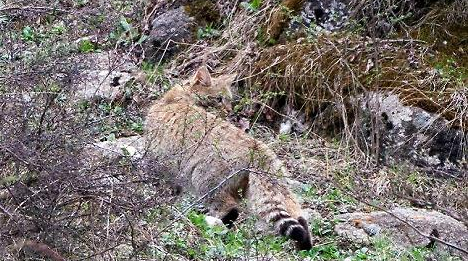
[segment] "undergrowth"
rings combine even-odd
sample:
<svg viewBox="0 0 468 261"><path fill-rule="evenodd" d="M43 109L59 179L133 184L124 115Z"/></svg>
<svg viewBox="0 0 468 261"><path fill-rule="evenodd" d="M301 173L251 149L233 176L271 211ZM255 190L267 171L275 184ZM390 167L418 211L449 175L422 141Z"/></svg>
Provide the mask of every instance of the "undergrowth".
<svg viewBox="0 0 468 261"><path fill-rule="evenodd" d="M74 87L83 71L96 64L103 53L119 57L128 56L146 40L142 27L144 1L106 1L55 1L46 7L42 1L0 1L0 224L0 255L6 260L39 260L40 253L28 248L27 242L40 243L69 260L125 260L138 259L173 260L461 260L434 249L417 247L402 249L384 235L365 245L339 237L334 230L337 214L370 209L348 194L346 188L387 207L397 204L455 211L466 209L466 185L464 180L441 178L407 167L375 167L366 157L356 158L343 140L328 141L309 146L310 136L281 135L272 142L261 131L255 132L262 120L273 121L285 103L291 104L313 118L325 111L327 106L341 104L349 106L353 96L370 91L388 91L398 94L406 104L439 114L459 129L467 129L466 80L466 16L455 14L463 12L463 6L452 5L443 12L432 11L407 25L403 7L385 17L398 22L397 28L409 29L397 35L405 39L370 39L360 34L362 30L309 37L304 42L279 45L268 28L273 10L277 10L280 27L295 14L297 1L282 1L295 5L278 7L275 1L246 1L227 10L217 10L213 1L195 1L197 6L186 5L185 10L203 22L195 30L197 44L188 44L184 51L166 63L136 62L145 84L130 81L120 99L76 100ZM296 252L290 241L259 229L259 221L246 210L232 230L219 226L211 227L206 224L203 213L194 209L181 213L193 198L177 196L167 176L174 175L148 154L137 161L126 154L110 159L94 154L93 143L100 141L111 142L123 137L143 134L144 105L158 98L174 84L174 75L182 76L204 61L218 73L238 72L239 88L235 112L252 120L251 133L256 133L270 145L280 147L277 152L303 186L296 190L303 200L303 206L318 212L309 218L315 246L309 251ZM331 114L325 117L338 128L343 128L342 114ZM109 73L113 65L109 58Z"/></svg>

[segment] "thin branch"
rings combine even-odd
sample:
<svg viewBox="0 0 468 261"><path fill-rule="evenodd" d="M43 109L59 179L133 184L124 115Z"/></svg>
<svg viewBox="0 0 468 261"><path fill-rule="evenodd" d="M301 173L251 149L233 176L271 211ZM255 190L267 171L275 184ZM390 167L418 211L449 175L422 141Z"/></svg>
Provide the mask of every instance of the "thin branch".
<svg viewBox="0 0 468 261"><path fill-rule="evenodd" d="M1 212L2 212L7 215L8 215L11 220L13 217L13 215L5 208L1 205L0 204L0 208Z"/></svg>
<svg viewBox="0 0 468 261"><path fill-rule="evenodd" d="M334 182L336 186L337 186L349 196L364 204L375 208L388 214L394 218L408 226L421 236L425 237L433 241L435 241L452 248L457 250L465 254L468 254L468 250L460 247L454 244L441 239L432 235L430 235L426 234L417 228L406 220L396 215L383 207L377 205L369 202L355 195L358 195L358 193L353 191L350 189L339 185Z"/></svg>
<svg viewBox="0 0 468 261"><path fill-rule="evenodd" d="M22 7L16 6L11 6L13 7L8 7L0 8L0 12L20 11L56 11L64 13L70 13L70 11L62 9L52 7L38 6L26 6Z"/></svg>

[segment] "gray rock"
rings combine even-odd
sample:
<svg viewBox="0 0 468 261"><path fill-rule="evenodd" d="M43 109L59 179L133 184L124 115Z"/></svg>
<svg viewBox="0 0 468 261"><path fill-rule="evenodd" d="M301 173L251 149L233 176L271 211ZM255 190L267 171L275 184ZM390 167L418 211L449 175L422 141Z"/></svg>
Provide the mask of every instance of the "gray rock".
<svg viewBox="0 0 468 261"><path fill-rule="evenodd" d="M467 154L463 152L463 147L468 145L461 130L451 128L448 121L436 114L430 113L420 108L403 105L398 96L393 94L388 94L371 92L358 98L362 110L367 115L363 125L366 131L377 127L370 124L372 117L377 117L380 123L378 127L378 132L380 136L381 157L384 162L391 164L405 160L417 166L429 169L433 171L442 170L453 175L462 177L466 175ZM370 137L367 137L367 142L370 143Z"/></svg>
<svg viewBox="0 0 468 261"><path fill-rule="evenodd" d="M134 64L129 61L126 61L124 57L114 57L113 55L105 53L101 53L99 54L91 54L85 59L87 63L86 70L83 70L79 78L73 87L75 91L73 100L89 100L100 99L115 100L124 97L126 84L133 81L138 75L140 71Z"/></svg>
<svg viewBox="0 0 468 261"><path fill-rule="evenodd" d="M383 234L389 236L395 244L402 247L421 246L427 246L431 244L431 240L418 234L414 229L400 221L388 213L381 211L367 213L359 212L339 215L335 217L342 222L335 225L335 231L337 234L355 242L370 244L372 236ZM431 211L423 209L405 208L394 208L391 213L413 225L424 234L436 236L441 239L456 245L464 249L468 249L468 228L462 223L450 217L435 211ZM463 253L436 242L436 245L442 249L450 251L453 254L462 255Z"/></svg>
<svg viewBox="0 0 468 261"><path fill-rule="evenodd" d="M195 20L187 14L182 6L176 9L169 10L161 14L154 19L151 24L151 30L147 39L144 44L144 55L145 59L156 63L163 59L171 56L179 50L178 46L176 42L190 42L194 37L194 24Z"/></svg>
<svg viewBox="0 0 468 261"><path fill-rule="evenodd" d="M348 5L349 0L308 0L304 2L304 6L300 14L300 19L292 19L288 31L288 33L305 31L308 34L315 34L337 31L344 27L348 24L348 18L349 14Z"/></svg>
<svg viewBox="0 0 468 261"><path fill-rule="evenodd" d="M147 148L146 147L147 142L145 137L141 136L133 136L129 137L125 137L116 139L112 141L97 142L87 146L87 150L86 152L89 156L89 158L95 161L100 161L104 159L115 159L119 157L129 157L133 159L141 159L145 153Z"/></svg>
<svg viewBox="0 0 468 261"><path fill-rule="evenodd" d="M85 80L77 87L76 96L79 99L92 100L98 98L113 100L115 100L124 95L124 89L125 83L129 82L130 80L134 79L133 75L127 72L118 71L100 70L90 70L85 72Z"/></svg>

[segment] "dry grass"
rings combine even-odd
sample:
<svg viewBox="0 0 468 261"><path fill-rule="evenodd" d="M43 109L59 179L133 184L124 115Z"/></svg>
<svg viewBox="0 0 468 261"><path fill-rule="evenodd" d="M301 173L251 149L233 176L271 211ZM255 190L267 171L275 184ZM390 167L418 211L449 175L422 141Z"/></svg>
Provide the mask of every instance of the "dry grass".
<svg viewBox="0 0 468 261"><path fill-rule="evenodd" d="M287 141L275 139L271 131L265 135L265 131L256 131L261 133L258 137L268 143L285 162L290 170L294 179L309 185L315 190L317 195L324 195L335 189L345 191L352 191L356 197L376 202L381 206L390 209L396 205L403 206L408 206L433 209L450 216L468 225L468 200L467 196L468 180L464 178L454 178L443 175L435 175L430 172L426 172L411 165L405 165L376 167L356 158L353 152L342 143L331 143L324 139L308 139L292 136ZM322 217L333 218L333 211L322 201L311 203L310 208L318 211ZM361 211L370 211L365 204L348 204L342 203L344 208L357 209ZM344 202L347 197L343 197Z"/></svg>
<svg viewBox="0 0 468 261"><path fill-rule="evenodd" d="M253 88L263 92L286 93L288 103L305 110L306 114L310 116L315 116L325 109L327 105L340 104L349 104L350 99L366 92L373 91L398 94L405 105L420 107L429 112L438 113L451 122L453 126L466 129L468 107L462 102L467 100L464 84L456 79L447 79L433 70L428 61L431 56L428 49L410 40L383 40L374 42L368 39L349 36L345 39L335 36L318 38L316 43L282 45L267 49L260 54L255 66Z"/></svg>
<svg viewBox="0 0 468 261"><path fill-rule="evenodd" d="M37 260L33 249L20 248L24 239L43 244L65 257L75 260L105 260L155 257L150 251L157 252L160 258L175 260L191 258L189 251L195 247L215 246L214 239L223 240L222 236L202 237L203 231L173 208L174 199L166 178L154 174L171 174L149 155L140 161L133 161L126 157L95 162L87 157L90 141L108 136L102 129L115 127L118 116L102 114L99 103L83 109L81 104L68 101L74 92L70 84L92 61L82 60L74 45L78 38L96 35L95 45L99 48L122 54L135 49L132 39L126 38L119 42L105 41L123 15L139 30L137 23L143 19L143 2L138 0L133 8L125 5L126 1L110 1L110 7L91 0L84 8L74 5L75 1L61 1L59 8L72 11L67 13L52 13L47 10L16 10L8 15L12 23L0 24L0 30L13 32L3 37L2 53L8 53L7 58L1 57L0 98L0 223L7 225L0 227L0 255L7 260ZM351 96L372 90L382 90L398 93L404 102L442 115L456 126L466 129L467 109L466 79L450 73L443 75L430 69L440 61L432 59L429 40L423 38L424 30L419 31L423 42L404 40L371 40L354 35L319 37L316 42L264 48L267 41L266 26L270 23L277 6L277 1L265 0L258 10L248 10L238 5L217 1L226 20L219 38L186 45L186 49L165 66L169 71L183 78L193 68L205 62L219 73L238 72L240 85L249 98L260 101L278 111L281 101L263 100L265 93L285 91L289 102L306 111L309 117L316 117L329 105L346 104ZM295 140L287 144L271 144L286 161L297 179L318 187L320 195L335 191L331 180L343 185L370 189L361 191L363 196L379 197L388 207L396 201L403 204L412 204L412 200L401 200L402 196L416 198L424 202L432 202L466 220L466 181L438 179L422 173L407 175L412 169L376 169L363 158L355 158L342 143L338 147L316 138L313 144ZM331 200L319 198L307 203L322 211L325 217L333 217ZM248 226L249 236L237 239L237 230L228 235L243 252L245 242L261 242ZM46 30L62 19L69 28L63 35L50 36ZM30 42L21 40L21 30L28 25L32 25L40 37ZM131 117L144 113L132 100L127 104L121 104ZM338 111L337 120L354 116L349 106L345 112ZM461 17L447 11L447 21L463 21ZM58 46L62 43L73 49L60 52L49 46ZM428 32L438 32L440 20L435 19L431 28ZM443 62L441 71L459 67ZM41 2L21 1L18 5L41 5ZM282 258L293 256L279 245ZM175 228L165 235L161 230L175 223ZM176 239L185 239L186 247L178 245ZM461 4L453 10L467 10ZM163 242L166 235L175 237ZM103 21L99 13L108 14ZM112 130L118 136L124 132ZM446 55L453 56L449 49Z"/></svg>

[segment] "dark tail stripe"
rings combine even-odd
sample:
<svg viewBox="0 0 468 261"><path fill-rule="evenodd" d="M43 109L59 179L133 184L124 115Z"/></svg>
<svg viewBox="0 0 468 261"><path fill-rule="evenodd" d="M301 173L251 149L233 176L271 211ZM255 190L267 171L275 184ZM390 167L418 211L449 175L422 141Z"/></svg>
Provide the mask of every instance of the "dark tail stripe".
<svg viewBox="0 0 468 261"><path fill-rule="evenodd" d="M290 235L286 235L286 231L287 232L289 227L291 226L298 225L302 228L298 221L294 220L287 220L280 225L279 229L279 233L284 236L288 236Z"/></svg>
<svg viewBox="0 0 468 261"><path fill-rule="evenodd" d="M288 213L283 210L276 211L276 214L272 217L270 218L269 222L271 222L275 223L282 219L289 218L291 217ZM270 213L274 213L272 212L274 211L270 212Z"/></svg>

